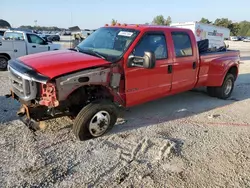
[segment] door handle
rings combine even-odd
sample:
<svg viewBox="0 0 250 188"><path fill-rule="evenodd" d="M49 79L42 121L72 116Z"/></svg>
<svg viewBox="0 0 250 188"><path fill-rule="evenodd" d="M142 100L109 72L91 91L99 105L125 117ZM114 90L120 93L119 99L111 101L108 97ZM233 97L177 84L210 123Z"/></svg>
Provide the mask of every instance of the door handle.
<svg viewBox="0 0 250 188"><path fill-rule="evenodd" d="M14 52L17 52L19 50L15 49L14 48Z"/></svg>
<svg viewBox="0 0 250 188"><path fill-rule="evenodd" d="M36 46L34 45L31 47L36 48Z"/></svg>
<svg viewBox="0 0 250 188"><path fill-rule="evenodd" d="M196 62L193 62L193 69L196 69Z"/></svg>
<svg viewBox="0 0 250 188"><path fill-rule="evenodd" d="M2 42L0 42L0 46L2 46Z"/></svg>
<svg viewBox="0 0 250 188"><path fill-rule="evenodd" d="M172 65L168 65L168 72L169 74L172 73L173 69L172 71Z"/></svg>

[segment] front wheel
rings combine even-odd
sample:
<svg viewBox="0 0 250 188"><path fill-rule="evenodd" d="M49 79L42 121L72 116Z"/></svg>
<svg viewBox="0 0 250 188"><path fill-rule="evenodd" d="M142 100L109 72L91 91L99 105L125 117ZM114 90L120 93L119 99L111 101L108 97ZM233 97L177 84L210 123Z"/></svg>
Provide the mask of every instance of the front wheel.
<svg viewBox="0 0 250 188"><path fill-rule="evenodd" d="M100 101L102 102L97 102L91 103L84 107L83 108L77 115L73 125L73 131L78 140L86 140L99 137L103 135L109 130L113 127L117 120L117 108L112 102L106 101Z"/></svg>

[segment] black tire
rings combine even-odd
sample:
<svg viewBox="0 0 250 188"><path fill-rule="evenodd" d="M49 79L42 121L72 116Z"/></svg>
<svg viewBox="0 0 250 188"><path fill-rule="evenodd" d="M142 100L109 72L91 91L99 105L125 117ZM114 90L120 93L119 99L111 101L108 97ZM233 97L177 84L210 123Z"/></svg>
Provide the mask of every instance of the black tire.
<svg viewBox="0 0 250 188"><path fill-rule="evenodd" d="M98 102L94 102L89 104L82 108L83 109L79 112L74 121L73 128L73 132L78 140L82 140L81 141L99 137L103 135L107 132L113 127L117 120L118 111L117 108L112 102L108 101L100 101ZM99 135L94 135L93 129L90 130L92 124L90 123L95 119L97 114L101 113L103 112L108 113L109 115L109 123L106 124L108 125L103 125L101 126L105 126L108 128L104 128L103 132ZM97 128L100 128L100 124L97 123L99 127Z"/></svg>
<svg viewBox="0 0 250 188"><path fill-rule="evenodd" d="M212 97L216 97L216 93L215 92L216 88L214 87L207 87L207 91L208 95Z"/></svg>
<svg viewBox="0 0 250 188"><path fill-rule="evenodd" d="M3 71L7 70L8 62L9 59L5 56L1 55L0 56L0 70Z"/></svg>
<svg viewBox="0 0 250 188"><path fill-rule="evenodd" d="M230 97L234 88L234 86L235 78L233 74L229 73L228 73L225 78L223 82L222 86L218 87L207 87L207 91L210 96L215 97L222 99L224 99L224 100Z"/></svg>
<svg viewBox="0 0 250 188"><path fill-rule="evenodd" d="M225 78L223 83L221 87L217 87L216 90L216 96L221 99L226 99L230 97L234 88L234 86L235 78L233 74L229 73L228 73ZM227 85L229 81L231 84L230 91L226 92L227 90Z"/></svg>

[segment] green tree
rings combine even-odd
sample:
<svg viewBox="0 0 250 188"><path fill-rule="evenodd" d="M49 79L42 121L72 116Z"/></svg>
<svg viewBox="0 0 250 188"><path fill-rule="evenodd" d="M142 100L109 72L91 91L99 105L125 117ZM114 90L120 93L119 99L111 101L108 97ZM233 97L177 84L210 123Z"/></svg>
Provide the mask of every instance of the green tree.
<svg viewBox="0 0 250 188"><path fill-rule="evenodd" d="M248 21L243 21L239 23L239 30L238 34L241 36L247 36L248 32L249 34L250 28L250 22Z"/></svg>
<svg viewBox="0 0 250 188"><path fill-rule="evenodd" d="M159 15L154 18L152 23L155 25L170 25L172 21L170 16L169 15L167 19L165 19L163 15Z"/></svg>
<svg viewBox="0 0 250 188"><path fill-rule="evenodd" d="M112 25L116 25L117 24L117 20L113 19L112 19L111 23Z"/></svg>
<svg viewBox="0 0 250 188"><path fill-rule="evenodd" d="M240 25L237 23L232 23L227 27L230 29L231 33L231 35L235 36L239 35Z"/></svg>
<svg viewBox="0 0 250 188"><path fill-rule="evenodd" d="M168 26L172 23L172 20L170 16L169 15L165 21L165 25L169 25Z"/></svg>
<svg viewBox="0 0 250 188"><path fill-rule="evenodd" d="M165 20L163 15L159 15L154 18L152 23L156 25L165 25Z"/></svg>
<svg viewBox="0 0 250 188"><path fill-rule="evenodd" d="M250 36L250 30L249 30L245 36Z"/></svg>
<svg viewBox="0 0 250 188"><path fill-rule="evenodd" d="M219 18L215 20L214 25L219 26L220 26L224 27L229 28L230 24L232 24L232 21L227 18Z"/></svg>
<svg viewBox="0 0 250 188"><path fill-rule="evenodd" d="M198 22L206 24L211 24L212 22L207 19L203 17L202 17L200 21Z"/></svg>

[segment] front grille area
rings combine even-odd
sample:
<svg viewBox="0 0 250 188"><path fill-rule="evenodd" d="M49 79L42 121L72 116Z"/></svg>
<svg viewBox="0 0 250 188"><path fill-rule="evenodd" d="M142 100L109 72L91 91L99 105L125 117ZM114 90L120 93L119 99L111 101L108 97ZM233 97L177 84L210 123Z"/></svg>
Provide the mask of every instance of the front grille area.
<svg viewBox="0 0 250 188"><path fill-rule="evenodd" d="M8 68L9 72L9 76L11 84L11 87L14 93L20 98L26 101L28 101L36 98L37 92L37 87L36 85L37 83L31 80L30 77L27 76L19 72L10 66Z"/></svg>

